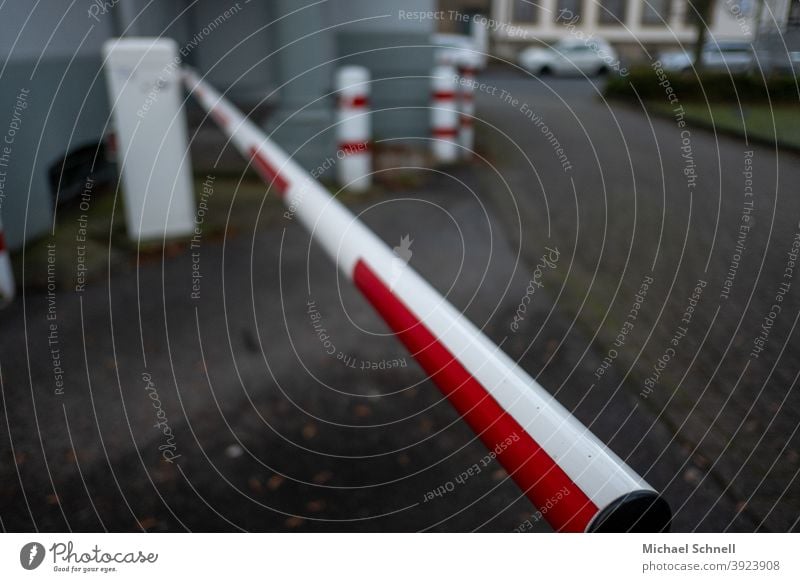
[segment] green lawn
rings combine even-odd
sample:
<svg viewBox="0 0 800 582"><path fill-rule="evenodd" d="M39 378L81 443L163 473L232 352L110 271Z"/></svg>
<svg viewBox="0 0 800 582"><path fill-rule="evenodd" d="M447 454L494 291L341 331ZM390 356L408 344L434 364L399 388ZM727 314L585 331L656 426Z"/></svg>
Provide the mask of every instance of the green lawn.
<svg viewBox="0 0 800 582"><path fill-rule="evenodd" d="M778 104L771 107L765 103L739 105L727 103L721 104L683 103L687 121L693 124L714 128L718 130L743 135L747 134L751 139L772 142L777 141L779 145L800 149L800 104ZM648 102L648 108L653 112L673 116L674 112L671 105L660 102Z"/></svg>

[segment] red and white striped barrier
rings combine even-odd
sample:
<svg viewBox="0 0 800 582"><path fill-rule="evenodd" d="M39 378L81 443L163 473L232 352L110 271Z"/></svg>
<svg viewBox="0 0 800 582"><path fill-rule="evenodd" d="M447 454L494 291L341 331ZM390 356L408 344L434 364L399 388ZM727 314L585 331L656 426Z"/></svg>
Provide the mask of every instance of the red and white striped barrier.
<svg viewBox="0 0 800 582"><path fill-rule="evenodd" d="M336 72L335 87L338 95L337 118L338 159L337 174L340 185L354 191L365 191L371 187L372 155L370 149L371 127L369 112L369 91L370 73L364 66L349 65L341 68Z"/></svg>
<svg viewBox="0 0 800 582"><path fill-rule="evenodd" d="M0 307L10 302L14 299L16 290L15 285L15 281L9 252L6 245L4 229L2 223L0 219Z"/></svg>
<svg viewBox="0 0 800 582"><path fill-rule="evenodd" d="M669 526L670 508L653 489L410 267L398 267L392 250L247 119L194 72L185 73L187 87L267 181L316 240L379 313L435 383L552 526L559 531L657 531Z"/></svg>
<svg viewBox="0 0 800 582"><path fill-rule="evenodd" d="M434 159L439 162L450 163L457 160L459 156L458 140L459 132L458 88L456 68L446 65L435 66L432 73L432 87L431 124L432 139L431 146Z"/></svg>

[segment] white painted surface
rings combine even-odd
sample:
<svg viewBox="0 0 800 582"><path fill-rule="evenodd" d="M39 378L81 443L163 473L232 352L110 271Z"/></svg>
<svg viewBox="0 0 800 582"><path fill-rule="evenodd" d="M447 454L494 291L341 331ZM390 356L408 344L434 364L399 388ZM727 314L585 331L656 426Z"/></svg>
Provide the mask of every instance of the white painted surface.
<svg viewBox="0 0 800 582"><path fill-rule="evenodd" d="M458 89L456 69L452 66L440 65L433 68L431 83L432 87L431 120L432 134L431 148L435 159L440 162L448 163L456 161L459 156L459 150L457 140L459 117L458 105L456 97ZM447 131L452 132L452 136L445 136L437 135L437 131ZM452 97L444 98L440 95L452 95Z"/></svg>
<svg viewBox="0 0 800 582"><path fill-rule="evenodd" d="M335 87L339 101L337 108L337 153L336 170L339 184L351 191L362 192L370 188L372 180L372 152L368 149L371 139L371 123L368 103L370 76L369 71L363 66L349 65L339 68L335 77ZM349 144L358 144L367 146L363 149L348 152L345 147ZM353 105L363 98L364 103L360 105Z"/></svg>
<svg viewBox="0 0 800 582"><path fill-rule="evenodd" d="M194 227L194 199L188 150L185 112L181 106L182 98L176 43L171 39L133 38L107 41L104 46L105 67L122 171L126 225L129 238L136 240L158 240L189 235Z"/></svg>

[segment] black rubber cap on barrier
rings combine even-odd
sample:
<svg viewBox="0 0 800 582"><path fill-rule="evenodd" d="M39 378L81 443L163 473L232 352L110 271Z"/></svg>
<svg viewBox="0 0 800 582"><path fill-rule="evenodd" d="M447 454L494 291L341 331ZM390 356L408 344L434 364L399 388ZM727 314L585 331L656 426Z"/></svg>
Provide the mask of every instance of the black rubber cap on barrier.
<svg viewBox="0 0 800 582"><path fill-rule="evenodd" d="M610 504L597 514L587 528L587 532L614 533L645 533L668 532L670 527L672 515L671 510L667 502L654 491L641 490L632 492L621 497Z"/></svg>

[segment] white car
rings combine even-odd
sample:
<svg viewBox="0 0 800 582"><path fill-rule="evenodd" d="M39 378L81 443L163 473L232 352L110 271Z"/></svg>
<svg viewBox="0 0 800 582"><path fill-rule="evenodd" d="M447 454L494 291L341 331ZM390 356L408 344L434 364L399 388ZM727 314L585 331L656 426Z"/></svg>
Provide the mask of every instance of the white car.
<svg viewBox="0 0 800 582"><path fill-rule="evenodd" d="M724 71L734 73L749 71L754 62L754 53L750 43L737 41L708 42L703 46L702 55L703 67L707 70ZM694 57L690 49L689 51L673 51L660 54L658 58L661 62L663 69L667 71L688 72L693 71Z"/></svg>
<svg viewBox="0 0 800 582"><path fill-rule="evenodd" d="M548 47L530 47L521 51L518 55L517 61L520 66L530 72L537 75L547 74L566 75L597 75L615 71L620 73L624 70L621 66L617 55L613 48L604 40L592 37L584 39L567 39L561 40Z"/></svg>

